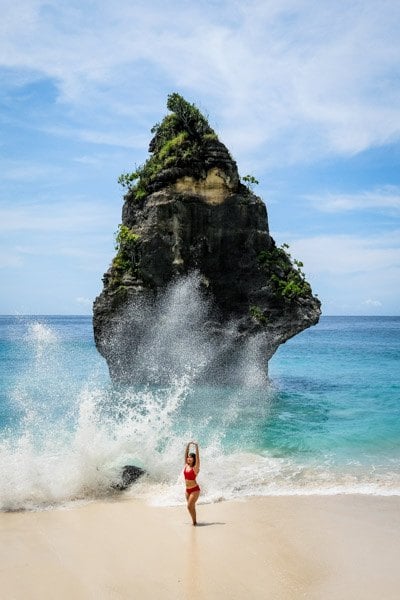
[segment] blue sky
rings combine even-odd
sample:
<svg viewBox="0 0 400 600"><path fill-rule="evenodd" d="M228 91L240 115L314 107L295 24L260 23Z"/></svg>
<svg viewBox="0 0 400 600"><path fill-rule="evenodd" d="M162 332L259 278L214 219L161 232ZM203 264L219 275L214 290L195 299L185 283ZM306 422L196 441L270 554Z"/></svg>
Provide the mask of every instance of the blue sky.
<svg viewBox="0 0 400 600"><path fill-rule="evenodd" d="M164 116L167 93L178 91L208 114L211 123L232 152L242 175L251 173L261 182L256 190L267 204L271 233L278 243L289 242L292 255L304 261L306 274L322 301L324 314L400 314L400 35L400 3L393 1L304 1L300 0L184 1L122 1L115 3L100 0L60 1L24 0L12 4L1 0L0 47L0 261L1 277L0 314L90 314L92 301L101 289L101 278L114 253L114 235L121 218L122 190L117 183L118 176L146 160L151 126Z"/></svg>

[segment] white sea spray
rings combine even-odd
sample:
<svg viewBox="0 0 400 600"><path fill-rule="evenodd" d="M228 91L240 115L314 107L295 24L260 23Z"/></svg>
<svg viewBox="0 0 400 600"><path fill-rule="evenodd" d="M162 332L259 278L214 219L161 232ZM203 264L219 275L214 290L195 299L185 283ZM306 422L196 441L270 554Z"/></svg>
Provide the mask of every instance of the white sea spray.
<svg viewBox="0 0 400 600"><path fill-rule="evenodd" d="M257 495L366 493L387 495L400 494L399 462L394 446L389 448L389 458L372 450L365 460L357 457L356 435L367 444L366 430L354 431L366 403L363 396L349 404L345 386L333 403L319 392L318 410L307 395L298 393L309 381L296 380L295 398L280 397L280 407L277 413L278 389L267 383L256 338L243 347L237 363L241 385L199 384L197 378L221 349L200 329L208 313L207 304L198 292L197 282L191 278L171 287L153 310L135 368L142 374L165 370L165 385L156 385L152 380L132 386L115 386L93 371L81 379L75 375L83 358L82 349L64 338L58 328L38 319L28 322L21 340L27 359L7 393L7 401L13 409L14 422L3 428L0 443L0 506L2 510L41 509L117 494L111 486L119 480L124 464L135 464L146 469L146 475L125 492L127 496L140 497L155 505L179 504L184 501L182 471L184 446L191 438L199 441L201 450L200 503ZM388 443L388 428L395 425L391 418L385 430L375 432L383 445ZM352 454L342 454L341 448L352 435L354 439ZM341 427L334 437L329 438L332 419L340 419ZM384 413L377 413L377 424L382 422Z"/></svg>

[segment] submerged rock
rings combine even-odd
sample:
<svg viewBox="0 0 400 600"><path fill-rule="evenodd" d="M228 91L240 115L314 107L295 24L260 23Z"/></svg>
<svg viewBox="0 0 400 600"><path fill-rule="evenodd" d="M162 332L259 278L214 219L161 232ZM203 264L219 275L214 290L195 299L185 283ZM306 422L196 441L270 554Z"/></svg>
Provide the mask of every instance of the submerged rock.
<svg viewBox="0 0 400 600"><path fill-rule="evenodd" d="M286 247L278 248L269 233L267 211L264 202L241 182L236 163L199 110L175 93L168 97L169 114L151 131L155 134L149 145L150 158L134 173L121 176L120 181L127 188L117 240L117 254L103 278L104 289L94 302L94 331L96 346L107 361L112 379L124 382L157 381L162 370L155 363L150 373L137 364L151 360L152 349L158 355L160 341L154 333L154 327L163 328L162 297L175 285L192 273L192 287L185 301L198 303L192 308L197 330L193 332L189 314L185 326L188 334L207 338L208 348L213 345L213 350L201 353L199 376L213 381L236 374L238 357L245 345L257 340L257 358L265 364L281 344L301 331L317 323L320 315L320 301L314 296L298 261L292 261ZM162 341L166 345L164 357L172 351L169 346L180 342L172 339ZM200 302L207 304L201 319L195 319ZM199 351L194 340L188 354ZM179 354L179 348L174 348L170 362ZM181 339L186 335L181 326L179 333ZM242 178L252 184L253 177Z"/></svg>
<svg viewBox="0 0 400 600"><path fill-rule="evenodd" d="M117 490L122 491L126 489L146 472L141 468L133 465L125 465L123 468L120 481L113 485L113 489Z"/></svg>

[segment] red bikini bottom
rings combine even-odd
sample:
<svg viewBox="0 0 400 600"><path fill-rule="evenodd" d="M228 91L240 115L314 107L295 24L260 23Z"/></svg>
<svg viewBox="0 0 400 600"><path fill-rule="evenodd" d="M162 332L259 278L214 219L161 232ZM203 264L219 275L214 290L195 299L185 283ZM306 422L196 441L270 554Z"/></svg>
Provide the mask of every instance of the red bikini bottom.
<svg viewBox="0 0 400 600"><path fill-rule="evenodd" d="M199 485L195 486L191 488L186 488L186 494L187 492L190 496L191 493L200 491L200 487L198 486Z"/></svg>

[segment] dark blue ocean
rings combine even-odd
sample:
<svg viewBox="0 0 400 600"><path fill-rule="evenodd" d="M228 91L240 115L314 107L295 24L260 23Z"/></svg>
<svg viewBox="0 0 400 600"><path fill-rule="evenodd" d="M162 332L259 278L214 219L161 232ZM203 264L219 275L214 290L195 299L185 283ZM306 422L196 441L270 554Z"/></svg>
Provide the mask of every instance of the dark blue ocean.
<svg viewBox="0 0 400 600"><path fill-rule="evenodd" d="M183 501L182 458L186 440L197 439L201 450L201 501L208 502L254 495L363 493L391 495L400 493L400 317L322 317L320 323L282 345L269 364L269 384L238 387L194 385L188 373L178 373L167 386L116 387L111 384L106 364L94 346L91 317L78 316L2 316L0 320L0 508L6 510L45 508L107 496L125 464L136 464L144 467L148 474L126 493L159 504L176 504Z"/></svg>

